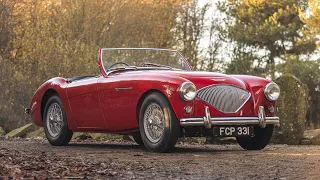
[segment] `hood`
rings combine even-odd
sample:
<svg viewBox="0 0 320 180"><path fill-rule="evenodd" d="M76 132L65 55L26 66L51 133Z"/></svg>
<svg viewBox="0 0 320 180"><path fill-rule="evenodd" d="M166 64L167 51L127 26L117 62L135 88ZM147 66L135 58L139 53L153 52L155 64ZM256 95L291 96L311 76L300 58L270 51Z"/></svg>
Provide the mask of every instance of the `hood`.
<svg viewBox="0 0 320 180"><path fill-rule="evenodd" d="M198 89L214 84L229 84L243 89L247 89L247 86L245 82L238 78L223 74L219 73L210 72L192 71L189 72L185 71L166 71L165 74L179 77L184 78L194 83Z"/></svg>

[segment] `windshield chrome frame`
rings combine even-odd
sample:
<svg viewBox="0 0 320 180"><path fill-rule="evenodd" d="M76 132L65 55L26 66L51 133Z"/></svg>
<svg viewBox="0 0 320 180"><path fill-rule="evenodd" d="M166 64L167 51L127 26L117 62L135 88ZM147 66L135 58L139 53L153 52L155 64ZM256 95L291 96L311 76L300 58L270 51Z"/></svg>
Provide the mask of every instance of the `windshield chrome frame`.
<svg viewBox="0 0 320 180"><path fill-rule="evenodd" d="M105 50L109 51L110 50L150 50L161 51L176 52L183 60L186 65L187 65L188 69L187 71L192 71L192 68L189 63L182 54L183 53L181 53L177 50L168 49L156 48L101 48L101 52L100 56L103 69L106 74L107 74L106 70L105 70L103 58L102 55L103 57L103 51Z"/></svg>

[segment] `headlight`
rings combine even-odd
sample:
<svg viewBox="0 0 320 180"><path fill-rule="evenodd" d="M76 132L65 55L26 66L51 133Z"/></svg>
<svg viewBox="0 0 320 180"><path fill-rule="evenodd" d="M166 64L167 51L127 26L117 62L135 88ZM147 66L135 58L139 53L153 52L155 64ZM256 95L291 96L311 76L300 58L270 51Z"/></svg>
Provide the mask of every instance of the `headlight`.
<svg viewBox="0 0 320 180"><path fill-rule="evenodd" d="M186 82L182 83L179 89L179 92L182 99L186 101L191 101L195 98L196 94L196 89L195 85L191 82Z"/></svg>
<svg viewBox="0 0 320 180"><path fill-rule="evenodd" d="M275 83L273 82L268 83L265 87L264 92L264 93L266 97L269 101L276 101L278 98L280 94L280 90L279 86Z"/></svg>

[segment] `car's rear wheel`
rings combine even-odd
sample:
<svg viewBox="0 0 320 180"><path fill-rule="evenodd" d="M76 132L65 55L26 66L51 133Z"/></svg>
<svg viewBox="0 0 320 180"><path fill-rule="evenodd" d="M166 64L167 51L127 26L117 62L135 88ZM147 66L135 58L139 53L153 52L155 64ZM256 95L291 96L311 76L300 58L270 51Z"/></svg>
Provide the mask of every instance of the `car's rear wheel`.
<svg viewBox="0 0 320 180"><path fill-rule="evenodd" d="M242 148L248 150L260 150L266 147L267 144L269 143L273 133L274 125L267 125L265 128L255 127L254 130L255 135L252 137L237 137L237 141Z"/></svg>
<svg viewBox="0 0 320 180"><path fill-rule="evenodd" d="M44 128L46 136L46 137L50 144L56 146L60 146L67 145L71 139L73 133L68 127L67 119L61 99L57 96L52 96L47 102L44 110L43 121Z"/></svg>
<svg viewBox="0 0 320 180"><path fill-rule="evenodd" d="M140 110L139 119L139 125L141 137L144 144L147 149L154 152L167 152L171 150L175 145L177 141L180 132L179 123L168 101L165 96L158 92L154 92L147 96L143 102Z"/></svg>

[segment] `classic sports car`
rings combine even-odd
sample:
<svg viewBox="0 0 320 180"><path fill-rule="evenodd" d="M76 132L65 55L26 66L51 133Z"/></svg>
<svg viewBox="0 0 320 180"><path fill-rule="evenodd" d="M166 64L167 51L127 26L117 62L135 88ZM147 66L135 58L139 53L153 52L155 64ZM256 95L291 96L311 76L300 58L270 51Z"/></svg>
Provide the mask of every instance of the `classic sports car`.
<svg viewBox="0 0 320 180"><path fill-rule="evenodd" d="M242 148L249 150L259 150L264 148L269 142L272 135L274 126L279 123L279 118L275 115L276 101L280 94L279 86L269 80L258 77L243 75L227 75L210 72L194 72L180 52L174 50L143 48L100 48L98 62L101 75L70 78L57 77L49 80L39 87L32 99L30 106L26 111L36 125L43 126L49 143L56 146L67 145L74 132L92 132L122 134L132 135L137 144L143 145L149 150L155 152L168 152L174 147L179 137L188 137L211 136L215 137L226 136L235 137Z"/></svg>

